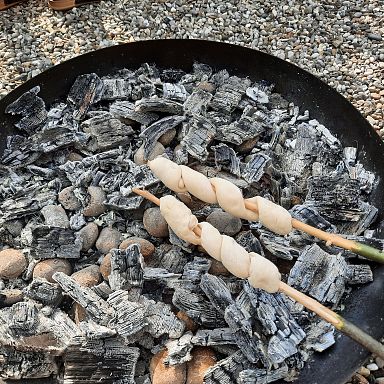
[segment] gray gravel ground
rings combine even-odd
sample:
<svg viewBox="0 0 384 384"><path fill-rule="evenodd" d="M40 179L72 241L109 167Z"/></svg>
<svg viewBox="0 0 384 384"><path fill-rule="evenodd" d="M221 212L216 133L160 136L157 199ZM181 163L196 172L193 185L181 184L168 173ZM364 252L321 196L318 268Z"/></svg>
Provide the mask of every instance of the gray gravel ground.
<svg viewBox="0 0 384 384"><path fill-rule="evenodd" d="M162 38L200 38L224 41L259 49L294 63L318 76L335 88L353 103L384 138L384 0L302 0L270 1L256 0L206 1L202 0L150 1L144 0L140 2L129 0L102 1L98 4L85 6L63 13L49 10L44 0L31 0L23 4L0 13L0 98L22 83L49 67L83 53L106 46L140 40ZM370 376L363 370L362 378Z"/></svg>

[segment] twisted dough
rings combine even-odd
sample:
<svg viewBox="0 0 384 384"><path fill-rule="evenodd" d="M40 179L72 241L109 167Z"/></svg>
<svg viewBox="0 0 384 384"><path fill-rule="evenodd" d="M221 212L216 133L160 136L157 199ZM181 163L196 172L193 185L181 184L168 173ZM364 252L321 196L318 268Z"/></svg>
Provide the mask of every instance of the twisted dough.
<svg viewBox="0 0 384 384"><path fill-rule="evenodd" d="M245 202L241 190L236 186L227 180L217 177L209 179L202 174L186 166L178 165L165 157L159 157L147 163L151 170L167 187L176 192L189 192L196 197L205 202L213 204L217 203L226 211L234 216L242 218L251 221L258 221L268 229L280 235L285 235L292 231L291 215L286 209L264 198L257 196L246 200L258 206L258 212L255 212L245 207Z"/></svg>
<svg viewBox="0 0 384 384"><path fill-rule="evenodd" d="M182 239L190 242L194 244L200 244L210 256L222 262L225 267L234 275L241 278L247 278L252 286L263 289L270 293L278 292L281 277L277 268L274 264L257 253L251 252L249 253L232 238L228 236L221 235L217 229L207 222L198 223L197 219L185 205L172 196L168 195L160 198L160 209L163 216L174 232ZM201 230L200 238L192 231L198 224Z"/></svg>

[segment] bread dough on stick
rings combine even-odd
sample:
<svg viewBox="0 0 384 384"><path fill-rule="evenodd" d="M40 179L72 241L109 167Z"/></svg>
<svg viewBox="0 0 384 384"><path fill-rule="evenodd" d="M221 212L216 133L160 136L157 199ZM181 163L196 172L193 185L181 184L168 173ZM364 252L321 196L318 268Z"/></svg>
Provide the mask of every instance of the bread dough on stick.
<svg viewBox="0 0 384 384"><path fill-rule="evenodd" d="M149 167L156 177L162 181L167 187L175 192L187 192L187 188L185 186L183 182L182 176L181 169L179 165L164 157L158 157L153 160L147 163Z"/></svg>
<svg viewBox="0 0 384 384"><path fill-rule="evenodd" d="M249 276L248 280L251 285L256 288L260 288L270 293L274 293L278 291L281 278L280 274L277 267L272 262L260 255L251 251L249 254L250 258L250 263Z"/></svg>
<svg viewBox="0 0 384 384"><path fill-rule="evenodd" d="M257 221L259 217L257 213L250 210L245 207L243 196L241 190L231 182L221 178L211 178L210 181L214 187L216 194L217 200L220 206L227 212L233 215L233 216L242 218L251 221Z"/></svg>
<svg viewBox="0 0 384 384"><path fill-rule="evenodd" d="M210 256L219 261L221 260L222 236L218 230L210 224L206 222L198 223L201 230L201 245Z"/></svg>
<svg viewBox="0 0 384 384"><path fill-rule="evenodd" d="M198 222L197 218L192 213L190 209L181 202L171 195L168 195L160 198L160 209L161 213L168 224L177 236L182 239L190 243L197 245L201 244L200 238L192 230L197 226Z"/></svg>

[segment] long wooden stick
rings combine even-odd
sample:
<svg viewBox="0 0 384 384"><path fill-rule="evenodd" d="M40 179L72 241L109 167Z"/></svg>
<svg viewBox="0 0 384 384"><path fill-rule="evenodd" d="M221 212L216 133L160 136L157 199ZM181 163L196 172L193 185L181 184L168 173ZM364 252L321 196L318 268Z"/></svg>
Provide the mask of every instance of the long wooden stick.
<svg viewBox="0 0 384 384"><path fill-rule="evenodd" d="M331 324L337 329L359 343L369 351L384 359L384 346L361 329L351 323L330 309L326 307L314 299L308 296L283 282L280 282L279 289L283 293L313 312L326 321ZM160 200L149 192L145 190L133 189L133 192L144 197L159 206L160 206ZM197 236L201 237L201 230L199 226L196 226L193 231Z"/></svg>

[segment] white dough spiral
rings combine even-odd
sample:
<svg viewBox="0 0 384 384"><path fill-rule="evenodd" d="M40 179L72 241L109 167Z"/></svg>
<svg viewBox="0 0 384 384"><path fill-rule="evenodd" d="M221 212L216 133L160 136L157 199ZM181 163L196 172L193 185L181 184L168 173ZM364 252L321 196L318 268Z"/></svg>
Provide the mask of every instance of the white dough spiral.
<svg viewBox="0 0 384 384"><path fill-rule="evenodd" d="M198 223L197 219L187 207L173 196L168 195L160 198L160 209L164 218L175 233L183 240L196 244L200 244L210 256L222 262L229 272L240 278L247 278L252 286L263 289L270 293L278 292L281 276L276 266L267 259L256 253L252 252L249 253L232 238L228 236L221 235L217 229L207 222ZM198 224L201 230L201 237L196 236L193 230Z"/></svg>
<svg viewBox="0 0 384 384"><path fill-rule="evenodd" d="M158 178L169 188L175 192L189 192L199 199L210 204L217 203L226 211L234 216L251 221L258 221L268 229L280 235L286 235L292 231L291 215L286 209L270 201L259 196L254 197L246 200L256 205L258 209L257 213L245 207L245 202L241 191L237 186L230 182L221 178L208 178L202 174L186 166L179 165L164 157L157 157L156 159L147 162L150 168L157 178Z"/></svg>

